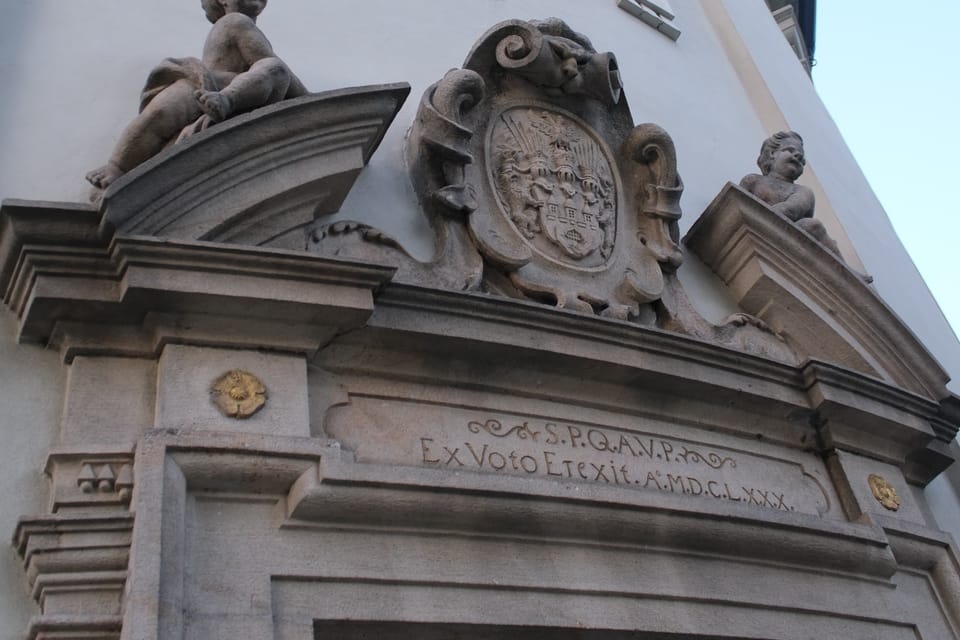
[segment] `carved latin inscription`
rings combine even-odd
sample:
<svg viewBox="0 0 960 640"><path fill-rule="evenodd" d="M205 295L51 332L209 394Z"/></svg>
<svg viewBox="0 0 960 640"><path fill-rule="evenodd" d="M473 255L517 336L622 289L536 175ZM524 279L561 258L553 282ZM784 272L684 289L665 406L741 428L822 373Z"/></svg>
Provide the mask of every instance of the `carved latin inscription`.
<svg viewBox="0 0 960 640"><path fill-rule="evenodd" d="M573 267L591 267L603 264L613 250L616 222L616 197L610 161L600 145L575 118L552 109L524 107L508 109L500 114L491 128L491 173L500 205L519 232L534 248L546 256Z"/></svg>
<svg viewBox="0 0 960 640"><path fill-rule="evenodd" d="M697 431L647 418L635 418L631 424L605 425L526 415L495 414L484 410L354 395L346 409L329 415L324 431L354 453L355 461L422 466L446 471L481 473L553 480L567 484L591 483L622 489L719 501L726 503L818 515L830 513L832 499L822 478L826 473L816 456L792 450L779 454L779 449L710 434L705 442L694 440Z"/></svg>
<svg viewBox="0 0 960 640"><path fill-rule="evenodd" d="M695 448L674 440L607 429L546 422L533 426L529 421L505 424L493 417L482 421L466 421L463 437L452 444L427 436L419 437L420 463L428 466L516 474L539 475L572 480L631 486L664 492L707 497L789 511L796 511L784 489L747 482L724 475L723 471L737 469L737 458L702 448ZM493 436L494 442L484 442L490 438L470 436Z"/></svg>

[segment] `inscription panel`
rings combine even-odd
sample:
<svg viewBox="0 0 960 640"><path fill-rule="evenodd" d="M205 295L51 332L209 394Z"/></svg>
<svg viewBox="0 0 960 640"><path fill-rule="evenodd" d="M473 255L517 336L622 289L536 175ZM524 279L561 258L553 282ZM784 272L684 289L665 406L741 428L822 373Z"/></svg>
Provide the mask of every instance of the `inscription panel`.
<svg viewBox="0 0 960 640"><path fill-rule="evenodd" d="M741 450L702 443L645 430L543 417L534 417L377 399L354 398L353 404L329 416L327 432L356 454L357 462L376 461L414 465L445 470L550 478L565 482L602 484L749 505L759 508L822 515L831 509L829 495L815 476L805 470L802 463ZM789 451L799 457L809 455L798 451Z"/></svg>

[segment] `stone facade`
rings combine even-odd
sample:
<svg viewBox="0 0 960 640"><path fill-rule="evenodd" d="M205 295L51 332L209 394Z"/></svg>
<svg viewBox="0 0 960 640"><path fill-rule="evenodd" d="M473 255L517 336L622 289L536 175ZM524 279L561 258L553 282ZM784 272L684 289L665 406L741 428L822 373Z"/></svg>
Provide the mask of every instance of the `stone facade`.
<svg viewBox="0 0 960 640"><path fill-rule="evenodd" d="M208 127L112 181L94 205L6 199L0 211L0 286L6 309L3 369L19 390L41 398L16 418L37 427L22 451L45 458L42 475L25 476L11 554L36 610L10 638L221 638L416 637L807 638L960 639L960 560L950 535L940 531L922 489L951 465L960 401L948 388L949 374L861 273L847 236L832 231L840 256L766 203L735 185L705 187L685 173L679 129L635 120L623 55L596 46L574 21L579 11L562 6L564 20L507 20L479 29L461 67L439 75L403 110L411 85L399 82L325 91L271 104ZM403 176L434 251L419 257L415 242L350 205L358 191L380 197L376 159L382 157ZM737 17L737 9L691 9L679 40L641 31L674 48ZM681 207L681 194L720 189L713 199ZM830 199L818 197L817 215L830 222Z"/></svg>

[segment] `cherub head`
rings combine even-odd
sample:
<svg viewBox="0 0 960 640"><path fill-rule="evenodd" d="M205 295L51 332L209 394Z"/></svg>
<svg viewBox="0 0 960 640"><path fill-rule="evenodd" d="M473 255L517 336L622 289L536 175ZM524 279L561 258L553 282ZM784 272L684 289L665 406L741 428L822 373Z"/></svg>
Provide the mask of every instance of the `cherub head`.
<svg viewBox="0 0 960 640"><path fill-rule="evenodd" d="M261 13L267 4L267 0L201 0L201 5L205 12L207 18L211 23L215 23L226 14L231 13L242 13L254 19Z"/></svg>
<svg viewBox="0 0 960 640"><path fill-rule="evenodd" d="M763 175L771 175L792 182L802 174L805 164L803 141L800 135L792 131L782 131L774 134L763 142L757 163Z"/></svg>

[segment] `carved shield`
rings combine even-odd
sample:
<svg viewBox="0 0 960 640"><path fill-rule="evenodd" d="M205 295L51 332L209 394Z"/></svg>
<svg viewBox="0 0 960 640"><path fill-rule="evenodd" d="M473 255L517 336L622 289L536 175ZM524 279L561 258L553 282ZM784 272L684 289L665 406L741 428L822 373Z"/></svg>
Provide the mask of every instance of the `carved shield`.
<svg viewBox="0 0 960 640"><path fill-rule="evenodd" d="M488 167L501 210L533 249L545 256L573 267L591 267L603 263L610 255L615 238L616 198L610 160L600 143L588 133L589 129L571 114L547 107L516 107L500 112L489 129L490 135Z"/></svg>

